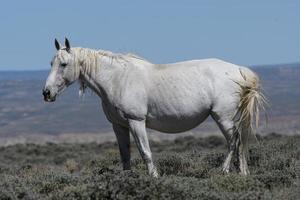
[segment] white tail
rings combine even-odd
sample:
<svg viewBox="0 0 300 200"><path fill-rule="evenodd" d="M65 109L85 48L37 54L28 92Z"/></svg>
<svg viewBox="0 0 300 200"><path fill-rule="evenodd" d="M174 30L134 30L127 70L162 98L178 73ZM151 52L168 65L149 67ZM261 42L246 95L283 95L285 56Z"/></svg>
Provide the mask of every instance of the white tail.
<svg viewBox="0 0 300 200"><path fill-rule="evenodd" d="M234 81L239 85L241 89L239 93L241 98L239 103L237 112L234 117L240 134L240 138L242 146L244 153L246 153L248 147L248 143L249 135L253 135L255 138L255 131L258 127L260 112L260 108L265 109L264 107L267 102L266 99L261 90L259 78L255 73L250 70L246 68L240 68L240 73L243 78L239 81Z"/></svg>

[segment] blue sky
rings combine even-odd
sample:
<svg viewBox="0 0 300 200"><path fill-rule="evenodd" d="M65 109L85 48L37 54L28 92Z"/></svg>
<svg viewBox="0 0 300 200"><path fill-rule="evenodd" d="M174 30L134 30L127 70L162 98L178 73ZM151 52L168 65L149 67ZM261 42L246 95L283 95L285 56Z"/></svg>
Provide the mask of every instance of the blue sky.
<svg viewBox="0 0 300 200"><path fill-rule="evenodd" d="M45 1L31 0L23 1L9 0L1 1L0 14L0 70L24 70L49 69L49 62L55 52L54 41L55 36L62 41L66 35L71 40L71 45L110 50L116 52L131 52L136 53L155 63L166 63L192 59L198 59L212 57L220 58L240 65L253 65L298 62L300 61L300 1L258 0L245 1L235 0L228 0L224 1L210 0L203 1L195 0L178 1L174 0L154 0L150 1L136 0L127 1L123 0L97 1L61 1L57 0Z"/></svg>

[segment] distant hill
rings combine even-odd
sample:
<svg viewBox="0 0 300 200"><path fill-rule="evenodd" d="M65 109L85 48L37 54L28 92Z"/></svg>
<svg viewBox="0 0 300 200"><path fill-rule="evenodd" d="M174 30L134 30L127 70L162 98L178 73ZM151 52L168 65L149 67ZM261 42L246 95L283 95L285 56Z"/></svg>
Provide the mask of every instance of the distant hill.
<svg viewBox="0 0 300 200"><path fill-rule="evenodd" d="M111 126L107 121L102 111L99 97L91 92L87 94L83 100L79 99L78 94L78 84L75 84L57 99L56 103L45 103L42 98L42 89L49 71L27 71L23 72L7 71L0 73L0 137L9 137L30 134L40 134L57 135L67 133L78 134L111 132ZM268 127L260 130L264 132L273 132L271 131L290 133L300 133L300 62L293 64L289 64L262 66L254 66L252 69L260 75L265 92L270 101L271 107L269 111L269 123ZM209 132L214 132L218 131L216 125L210 120L202 124L196 131Z"/></svg>
<svg viewBox="0 0 300 200"><path fill-rule="evenodd" d="M300 116L300 63L296 64L285 64L272 66L272 65L265 66L259 67L254 67L253 70L257 72L261 79L263 88L266 94L269 99L271 108L270 112L272 117L291 116L291 115L296 116Z"/></svg>

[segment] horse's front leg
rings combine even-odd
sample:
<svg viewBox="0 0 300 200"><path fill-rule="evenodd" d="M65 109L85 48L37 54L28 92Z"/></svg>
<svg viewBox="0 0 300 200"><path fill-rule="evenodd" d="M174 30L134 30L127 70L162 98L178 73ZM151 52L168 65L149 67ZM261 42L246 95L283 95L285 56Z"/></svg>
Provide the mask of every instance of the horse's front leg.
<svg viewBox="0 0 300 200"><path fill-rule="evenodd" d="M130 170L131 166L130 165L130 138L129 129L125 127L123 127L117 124L113 124L113 126L114 132L115 132L119 147L121 159L123 165L123 169L126 170Z"/></svg>
<svg viewBox="0 0 300 200"><path fill-rule="evenodd" d="M149 174L154 177L158 177L158 173L156 168L153 163L151 150L150 149L149 143L146 130L145 120L140 121L136 120L128 120L129 122L129 127L132 134L134 138L139 151L142 157L147 166Z"/></svg>

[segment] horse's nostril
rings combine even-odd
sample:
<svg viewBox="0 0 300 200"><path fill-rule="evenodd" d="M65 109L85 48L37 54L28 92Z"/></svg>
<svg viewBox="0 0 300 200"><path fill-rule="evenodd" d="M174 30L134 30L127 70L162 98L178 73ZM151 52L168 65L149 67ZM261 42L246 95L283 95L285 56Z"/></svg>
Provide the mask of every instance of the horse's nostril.
<svg viewBox="0 0 300 200"><path fill-rule="evenodd" d="M50 95L50 90L48 89L44 89L43 92L43 96L45 97L49 97Z"/></svg>

